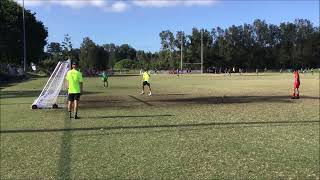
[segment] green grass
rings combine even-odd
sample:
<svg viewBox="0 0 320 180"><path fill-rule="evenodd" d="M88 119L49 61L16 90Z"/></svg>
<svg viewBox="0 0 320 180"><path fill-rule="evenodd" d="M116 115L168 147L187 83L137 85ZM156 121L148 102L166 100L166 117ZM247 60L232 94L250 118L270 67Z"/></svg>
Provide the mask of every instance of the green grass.
<svg viewBox="0 0 320 180"><path fill-rule="evenodd" d="M65 109L49 110L31 110L30 105L40 92L47 79L40 78L25 82L2 87L0 100L1 106L1 179L98 179L231 179L319 179L319 74L301 74L301 100L290 100L293 83L292 74L270 74L256 76L251 73L243 76L203 75L152 75L151 83L154 96L139 95L141 80L140 76L109 77L110 88L103 88L99 78L85 78L84 86L85 92L81 99L80 120L69 119Z"/></svg>

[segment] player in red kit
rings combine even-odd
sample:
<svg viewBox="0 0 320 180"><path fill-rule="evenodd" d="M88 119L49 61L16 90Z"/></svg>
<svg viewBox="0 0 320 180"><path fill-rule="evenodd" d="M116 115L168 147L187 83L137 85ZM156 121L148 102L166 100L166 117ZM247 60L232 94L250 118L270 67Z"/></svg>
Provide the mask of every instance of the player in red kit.
<svg viewBox="0 0 320 180"><path fill-rule="evenodd" d="M299 73L297 69L295 69L293 75L294 73L294 85L292 97L291 99L299 99L299 90L300 82Z"/></svg>

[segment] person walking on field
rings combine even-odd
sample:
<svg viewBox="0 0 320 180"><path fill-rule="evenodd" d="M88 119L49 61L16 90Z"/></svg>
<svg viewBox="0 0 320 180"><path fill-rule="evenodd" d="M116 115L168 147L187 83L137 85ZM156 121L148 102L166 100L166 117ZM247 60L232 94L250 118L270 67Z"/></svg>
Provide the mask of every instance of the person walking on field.
<svg viewBox="0 0 320 180"><path fill-rule="evenodd" d="M140 93L141 95L144 94L144 86L147 85L149 89L149 94L147 95L151 96L152 95L149 79L150 79L150 75L146 69L143 73L143 78L142 82L143 80L142 87L142 92Z"/></svg>
<svg viewBox="0 0 320 180"><path fill-rule="evenodd" d="M293 75L294 73L294 84L293 91L291 99L299 99L299 93L300 79L298 69L295 69Z"/></svg>
<svg viewBox="0 0 320 180"><path fill-rule="evenodd" d="M72 67L72 69L68 71L66 76L68 91L68 105L69 117L72 118L72 107L73 105L74 119L79 119L78 114L78 109L80 98L80 96L83 91L83 81L82 74L79 72L77 67L78 67L77 63L73 62Z"/></svg>

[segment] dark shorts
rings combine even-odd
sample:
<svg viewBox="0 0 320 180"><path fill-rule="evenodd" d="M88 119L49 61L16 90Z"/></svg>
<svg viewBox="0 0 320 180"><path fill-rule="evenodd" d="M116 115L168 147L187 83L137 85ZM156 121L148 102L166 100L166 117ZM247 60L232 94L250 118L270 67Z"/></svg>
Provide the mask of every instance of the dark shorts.
<svg viewBox="0 0 320 180"><path fill-rule="evenodd" d="M68 101L74 101L75 100L79 101L80 99L80 95L82 94L78 93L72 93L68 94Z"/></svg>
<svg viewBox="0 0 320 180"><path fill-rule="evenodd" d="M147 85L150 86L150 83L146 81L143 81L143 86Z"/></svg>

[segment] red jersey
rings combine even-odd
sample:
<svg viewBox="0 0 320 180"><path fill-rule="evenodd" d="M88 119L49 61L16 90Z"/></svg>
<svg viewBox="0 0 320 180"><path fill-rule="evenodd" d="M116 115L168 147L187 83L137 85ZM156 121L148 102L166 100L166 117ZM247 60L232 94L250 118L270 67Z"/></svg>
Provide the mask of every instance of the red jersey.
<svg viewBox="0 0 320 180"><path fill-rule="evenodd" d="M294 71L294 88L299 88L300 84L300 80L298 71Z"/></svg>
<svg viewBox="0 0 320 180"><path fill-rule="evenodd" d="M294 82L296 83L300 83L300 80L298 71L295 71L294 74Z"/></svg>

